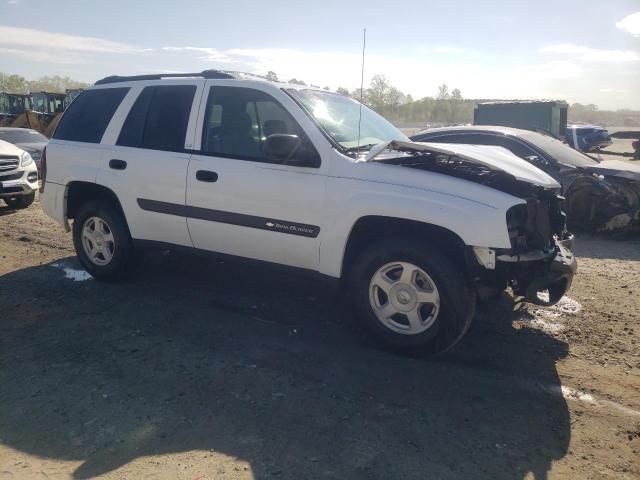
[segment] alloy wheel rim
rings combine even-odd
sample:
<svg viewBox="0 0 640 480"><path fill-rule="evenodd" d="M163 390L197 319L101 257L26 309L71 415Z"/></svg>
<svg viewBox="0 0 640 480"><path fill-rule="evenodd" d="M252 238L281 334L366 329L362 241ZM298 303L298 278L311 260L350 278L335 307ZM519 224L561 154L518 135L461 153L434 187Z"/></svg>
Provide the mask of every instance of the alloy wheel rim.
<svg viewBox="0 0 640 480"><path fill-rule="evenodd" d="M87 219L82 228L82 243L84 251L91 262L99 266L104 266L111 262L115 249L115 243L113 233L109 225L102 218L94 216Z"/></svg>
<svg viewBox="0 0 640 480"><path fill-rule="evenodd" d="M440 307L440 297L438 289L432 278L421 268L409 262L390 262L379 268L372 277L369 287L369 298L371 307L377 319L387 328L397 333L408 335L416 335L422 333L432 327L438 316Z"/></svg>

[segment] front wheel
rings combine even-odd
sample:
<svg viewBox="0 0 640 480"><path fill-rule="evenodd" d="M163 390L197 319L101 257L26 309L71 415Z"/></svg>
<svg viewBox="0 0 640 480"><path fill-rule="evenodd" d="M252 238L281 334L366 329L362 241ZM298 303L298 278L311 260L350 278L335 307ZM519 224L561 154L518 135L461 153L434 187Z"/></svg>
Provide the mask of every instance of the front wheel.
<svg viewBox="0 0 640 480"><path fill-rule="evenodd" d="M369 247L356 259L350 277L351 291L361 325L376 338L389 347L409 351L419 351L432 354L443 353L457 343L468 330L475 312L476 295L465 279L463 272L440 250L426 243L400 239L391 239L379 242Z"/></svg>
<svg viewBox="0 0 640 480"><path fill-rule="evenodd" d="M34 202L35 198L35 193L30 193L32 194L18 196L18 197L9 198L5 198L4 200L8 207L14 210L27 208Z"/></svg>
<svg viewBox="0 0 640 480"><path fill-rule="evenodd" d="M80 207L73 224L73 237L74 245L78 259L87 272L97 279L107 281L120 280L129 274L134 264L135 254L126 222L121 212L110 203L99 201L90 201Z"/></svg>

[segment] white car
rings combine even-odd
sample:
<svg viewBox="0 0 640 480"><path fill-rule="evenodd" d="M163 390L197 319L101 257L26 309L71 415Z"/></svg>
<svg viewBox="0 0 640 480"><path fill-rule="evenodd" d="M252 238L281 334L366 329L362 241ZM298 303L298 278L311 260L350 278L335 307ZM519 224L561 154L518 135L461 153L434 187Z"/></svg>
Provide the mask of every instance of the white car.
<svg viewBox="0 0 640 480"><path fill-rule="evenodd" d="M10 143L0 140L0 197L7 205L11 209L22 209L26 208L32 204L35 198L35 193L38 188L38 171L34 161L28 152L21 149Z"/></svg>
<svg viewBox="0 0 640 480"><path fill-rule="evenodd" d="M570 286L577 265L570 250L573 240L566 230L558 183L540 170L499 147L413 143L383 118L350 98L322 90L267 81L246 75L209 70L198 74L149 75L134 77L107 77L81 93L64 114L43 156L42 208L70 231L69 220L73 219L73 238L79 261L96 279L111 280L125 277L140 249L156 245L174 245L295 267L338 280L349 291L363 326L390 347L443 352L461 339L473 317L477 297L489 297L509 287L535 303L556 303Z"/></svg>

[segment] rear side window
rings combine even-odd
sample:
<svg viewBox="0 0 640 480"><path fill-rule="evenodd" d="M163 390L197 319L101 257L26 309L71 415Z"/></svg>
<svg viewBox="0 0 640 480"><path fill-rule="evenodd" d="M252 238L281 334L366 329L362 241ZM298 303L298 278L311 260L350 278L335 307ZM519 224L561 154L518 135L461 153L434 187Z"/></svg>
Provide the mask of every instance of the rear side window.
<svg viewBox="0 0 640 480"><path fill-rule="evenodd" d="M174 151L183 151L189 117L196 89L196 85L170 85L145 87L134 104L122 128L117 145L157 150Z"/></svg>
<svg viewBox="0 0 640 480"><path fill-rule="evenodd" d="M449 133L437 136L420 140L427 142L461 144L480 145L491 145L495 146L499 145L500 140L497 136L474 133Z"/></svg>
<svg viewBox="0 0 640 480"><path fill-rule="evenodd" d="M111 88L82 91L64 114L53 135L53 139L93 143L99 143L113 115L130 88Z"/></svg>

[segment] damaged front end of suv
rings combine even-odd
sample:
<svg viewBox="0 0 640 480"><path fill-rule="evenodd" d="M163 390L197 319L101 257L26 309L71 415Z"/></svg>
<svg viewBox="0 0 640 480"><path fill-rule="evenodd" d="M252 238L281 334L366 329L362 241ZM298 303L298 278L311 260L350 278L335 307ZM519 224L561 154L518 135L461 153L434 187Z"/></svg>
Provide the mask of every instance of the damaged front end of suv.
<svg viewBox="0 0 640 480"><path fill-rule="evenodd" d="M556 304L569 289L577 269L577 263L573 254L574 236L566 229L566 216L563 210L564 199L560 194L561 186L550 177L500 147L412 143L396 141L374 147L367 156L366 161L374 161L438 173L460 178L498 190L518 198L524 201L507 210L505 220L511 246L507 248L495 248L488 246L467 246L466 262L469 274L475 285L480 298L490 298L510 286L516 295L524 297L528 302L546 306ZM530 180L536 175L544 175L548 180L541 184Z"/></svg>

